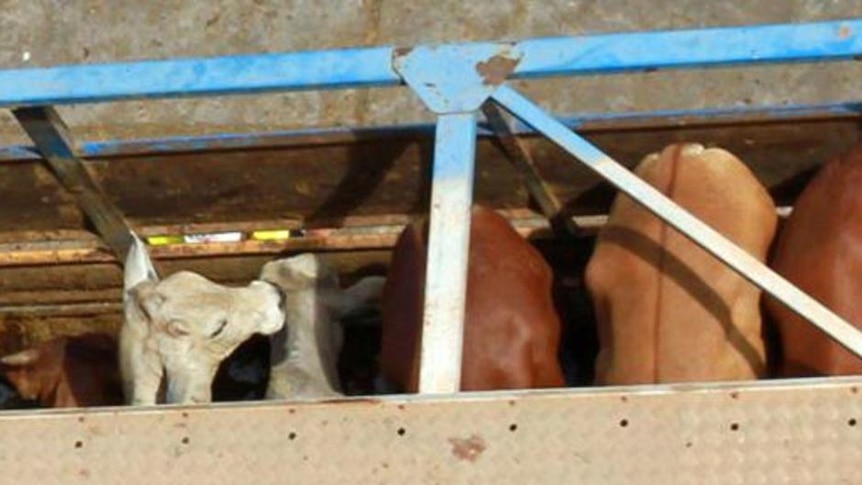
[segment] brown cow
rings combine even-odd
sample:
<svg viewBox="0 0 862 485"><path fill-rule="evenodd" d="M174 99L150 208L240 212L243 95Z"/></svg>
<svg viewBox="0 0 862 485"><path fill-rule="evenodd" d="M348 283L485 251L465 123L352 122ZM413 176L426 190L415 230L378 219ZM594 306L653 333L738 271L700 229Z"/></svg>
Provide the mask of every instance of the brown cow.
<svg viewBox="0 0 862 485"><path fill-rule="evenodd" d="M551 292L552 272L540 253L522 238L503 217L490 209L476 206L472 211L461 385L461 390L485 390L553 387L563 386L564 381L557 355L560 336L560 322L554 308ZM424 293L427 224L416 223L407 227L397 241L384 290L381 365L382 377L399 391L416 392L418 387L419 364Z"/></svg>
<svg viewBox="0 0 862 485"><path fill-rule="evenodd" d="M800 195L788 220L777 241L772 263L774 269L801 289L856 326L862 326L862 196L859 189L862 184L862 144L848 154L825 165ZM862 360L850 353L819 330L772 298L767 298L766 308L776 323L781 337L783 357L779 372L785 376L842 375L862 374Z"/></svg>
<svg viewBox="0 0 862 485"><path fill-rule="evenodd" d="M761 333L760 290L626 196L620 193L614 202L607 225L601 230L596 247L586 270L586 282L594 301L599 330L600 349L596 362L596 382L602 384L632 384L749 379L761 376L765 369L765 351ZM696 144L668 146L661 154L648 155L636 169L636 173L667 196L759 259L764 260L776 226L776 211L770 196L745 165L730 153L720 149L708 149Z"/></svg>
<svg viewBox="0 0 862 485"><path fill-rule="evenodd" d="M117 356L118 348L117 340L110 335L98 333L90 333L70 337L66 336L58 337L28 349L0 358L0 408L14 408L31 407L33 401L41 407L83 407L120 405L124 402ZM269 375L269 339L264 336L254 336L241 345L223 362L213 382L213 400L219 402L263 399ZM10 389L6 389L3 380L8 381ZM163 385L159 393L163 396L165 390Z"/></svg>
<svg viewBox="0 0 862 485"><path fill-rule="evenodd" d="M24 399L36 401L43 407L73 407L119 405L123 403L123 391L117 363L117 341L109 335L92 333L83 335L58 337L26 350L3 357L0 361L0 370Z"/></svg>

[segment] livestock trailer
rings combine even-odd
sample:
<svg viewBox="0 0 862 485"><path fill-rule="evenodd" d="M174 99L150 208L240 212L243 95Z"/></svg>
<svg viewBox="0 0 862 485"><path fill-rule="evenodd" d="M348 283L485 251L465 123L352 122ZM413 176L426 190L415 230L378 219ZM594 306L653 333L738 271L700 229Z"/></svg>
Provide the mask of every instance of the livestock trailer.
<svg viewBox="0 0 862 485"><path fill-rule="evenodd" d="M225 283L251 280L264 262L290 252L319 251L348 279L384 268L398 232L413 216L430 212L430 234L419 395L345 397L336 401L223 403L208 405L9 411L0 414L3 475L20 483L79 483L122 480L131 483L434 482L745 483L856 483L862 481L861 379L857 377L621 387L580 386L557 390L459 393L469 207L474 199L501 209L519 231L546 249L565 291L582 290L581 273L594 229L602 224L615 190L624 192L856 354L862 355L862 333L628 171L643 155L674 141L691 140L727 148L744 159L782 207L789 208L814 167L859 141L859 100L822 106L801 105L553 117L515 88L511 80L563 76L602 75L775 63L858 61L862 53L862 18L831 22L615 34L426 46L369 48L0 70L0 107L10 109L34 144L0 149L0 312L4 325L4 352L53 330L116 329L121 320L122 256L127 249L129 227L147 237L238 231L245 236L230 242L176 243L150 248L162 270L192 269ZM375 87L406 86L436 115L436 125L339 128L284 132L86 142L75 140L54 106L133 100ZM276 239L248 237L258 231L287 230L292 237ZM561 227L548 222L555 210L564 216Z"/></svg>

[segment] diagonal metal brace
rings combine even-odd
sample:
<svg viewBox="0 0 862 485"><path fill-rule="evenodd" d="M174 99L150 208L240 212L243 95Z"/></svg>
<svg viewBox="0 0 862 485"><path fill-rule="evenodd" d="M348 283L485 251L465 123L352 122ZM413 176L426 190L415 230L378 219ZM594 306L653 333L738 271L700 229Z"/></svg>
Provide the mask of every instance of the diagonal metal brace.
<svg viewBox="0 0 862 485"><path fill-rule="evenodd" d="M125 218L116 206L112 203L86 170L82 161L75 153L73 142L66 125L52 106L20 108L13 110L13 114L35 144L39 152L61 184L74 198L77 204L93 224L99 234L112 250L119 261L124 261L132 242L132 232Z"/></svg>
<svg viewBox="0 0 862 485"><path fill-rule="evenodd" d="M531 196L551 225L554 230L578 236L580 229L573 219L565 214L563 205L542 178L535 164L528 148L515 134L511 127L504 117L499 107L491 101L486 101L482 107L482 111L503 152L519 174Z"/></svg>

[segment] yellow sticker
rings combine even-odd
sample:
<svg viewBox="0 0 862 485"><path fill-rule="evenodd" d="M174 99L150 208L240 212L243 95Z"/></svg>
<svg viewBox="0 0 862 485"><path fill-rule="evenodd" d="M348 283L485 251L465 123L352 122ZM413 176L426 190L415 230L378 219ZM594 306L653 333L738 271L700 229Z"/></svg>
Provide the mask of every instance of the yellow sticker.
<svg viewBox="0 0 862 485"><path fill-rule="evenodd" d="M180 244L185 242L183 236L155 236L146 238L148 243L153 246L165 245L174 244Z"/></svg>
<svg viewBox="0 0 862 485"><path fill-rule="evenodd" d="M290 230L269 230L267 231L254 231L252 234L252 239L259 240L284 240L290 238Z"/></svg>

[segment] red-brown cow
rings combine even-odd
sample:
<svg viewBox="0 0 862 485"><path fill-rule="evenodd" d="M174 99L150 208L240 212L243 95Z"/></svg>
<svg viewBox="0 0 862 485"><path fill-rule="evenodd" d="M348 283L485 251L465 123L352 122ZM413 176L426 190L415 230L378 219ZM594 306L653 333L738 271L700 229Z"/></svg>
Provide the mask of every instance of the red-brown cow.
<svg viewBox="0 0 862 485"><path fill-rule="evenodd" d="M491 209L477 206L472 209L461 385L461 390L483 390L558 387L565 384L557 355L560 337L560 322L554 308L551 291L552 272L540 253L521 237L504 218ZM384 290L381 366L383 378L400 391L417 392L418 383L426 258L427 224L416 223L407 227L397 241Z"/></svg>
<svg viewBox="0 0 862 485"><path fill-rule="evenodd" d="M107 335L94 333L76 336L55 338L32 348L3 357L0 361L0 370L24 399L38 401L42 407L68 407L118 405L123 403L122 385L117 365L117 344L115 339Z"/></svg>
<svg viewBox="0 0 862 485"><path fill-rule="evenodd" d="M761 376L765 369L765 352L761 333L760 290L626 196L619 195L613 205L608 223L602 230L587 269L586 282L593 297L599 329L600 351L596 361L596 382L602 384L632 384L749 379ZM726 151L690 144L669 146L662 153L649 155L635 170L643 179L756 257L764 260L776 226L775 208L768 193L743 163Z"/></svg>
<svg viewBox="0 0 862 485"><path fill-rule="evenodd" d="M772 264L774 269L801 289L856 326L862 326L862 222L862 144L848 154L825 165L799 196L792 213L778 238ZM785 376L844 375L862 374L862 360L832 341L828 336L772 298L767 298L766 307L771 317L775 320L781 337L783 357L779 372Z"/></svg>
<svg viewBox="0 0 862 485"><path fill-rule="evenodd" d="M31 348L0 358L0 373L16 392L17 396L6 389L5 396L0 396L0 407L15 408L29 405L18 400L35 401L41 407L83 407L120 405L124 403L117 357L118 345L116 339L109 335L97 333L89 333L70 337L58 337ZM254 336L238 347L221 365L213 383L213 401L233 401L263 399L269 375L269 339L264 336ZM163 386L159 393L163 397L165 391Z"/></svg>

